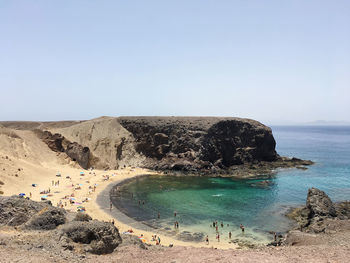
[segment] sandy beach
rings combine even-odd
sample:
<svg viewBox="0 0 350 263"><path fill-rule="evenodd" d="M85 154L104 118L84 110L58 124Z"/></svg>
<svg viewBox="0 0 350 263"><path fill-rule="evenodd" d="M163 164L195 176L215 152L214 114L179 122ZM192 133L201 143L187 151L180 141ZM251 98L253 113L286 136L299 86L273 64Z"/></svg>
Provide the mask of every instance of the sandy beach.
<svg viewBox="0 0 350 263"><path fill-rule="evenodd" d="M40 201L42 197L46 195L48 200L50 200L54 206L62 205L66 210L76 212L79 207L83 207L92 218L105 221L111 221L114 219L115 224L121 233L133 229L135 235L139 236L143 235L146 243L155 244L152 240L152 235L156 234L160 236L161 240L161 245L168 246L172 244L176 246L205 247L211 247L223 249L234 249L236 245L223 242L217 242L214 237L209 237L210 244L209 246L204 242L197 243L193 242L186 242L178 240L160 233L156 229L153 231L146 231L129 224L120 221L112 216L109 206L105 207L101 207L96 201L99 194L109 186L130 178L140 175L155 174L155 172L139 168L132 168L128 167L120 170L83 170L74 163L59 153L52 152L49 148L32 133L28 131L15 131L21 138L12 138L8 141L8 135L0 134L1 149L0 154L0 167L2 171L0 180L4 182L2 190L6 196L15 195L22 193L36 201ZM113 207L112 212L117 209Z"/></svg>

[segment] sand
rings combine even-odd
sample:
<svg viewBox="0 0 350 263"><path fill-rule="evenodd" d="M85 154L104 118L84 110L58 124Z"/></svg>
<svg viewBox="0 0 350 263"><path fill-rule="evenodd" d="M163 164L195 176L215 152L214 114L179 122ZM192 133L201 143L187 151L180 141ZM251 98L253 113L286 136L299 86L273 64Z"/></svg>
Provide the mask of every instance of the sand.
<svg viewBox="0 0 350 263"><path fill-rule="evenodd" d="M85 171L74 162L61 153L56 153L52 151L30 131L14 131L7 129L1 128L0 135L0 179L4 184L1 189L7 196L23 193L35 201L39 201L43 195L48 195L47 200L50 200L55 207L61 203L66 210L76 212L79 205L83 206L88 214L94 219L106 221L110 221L114 219L116 225L120 232L124 232L132 228L135 235L140 236L142 234L146 242L153 245L156 243L152 239L152 235L157 234L161 239L161 244L165 246L172 244L176 246L205 247L210 247L224 249L232 249L237 246L224 241L218 242L215 240L215 236L209 236L210 246L203 242L198 243L181 241L165 235L159 235L157 231L151 232L140 229L134 228L127 224L120 222L117 218L113 218L109 213L110 207L100 207L96 201L97 197L109 184L140 175L149 174L155 174L155 172L139 168L133 168L129 167L118 170L110 170L106 171L102 170ZM69 199L73 194L75 199L75 204L70 204ZM51 193L45 194L41 193L44 191ZM84 177L80 174L84 172ZM60 177L56 176L60 173ZM36 185L34 188L32 184Z"/></svg>

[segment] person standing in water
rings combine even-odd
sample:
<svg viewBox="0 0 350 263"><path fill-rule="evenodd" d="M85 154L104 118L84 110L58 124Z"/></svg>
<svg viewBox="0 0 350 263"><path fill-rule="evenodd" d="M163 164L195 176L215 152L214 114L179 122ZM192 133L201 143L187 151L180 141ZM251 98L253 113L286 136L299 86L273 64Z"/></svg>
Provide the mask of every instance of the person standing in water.
<svg viewBox="0 0 350 263"><path fill-rule="evenodd" d="M178 212L174 211L174 217L176 217L177 213Z"/></svg>
<svg viewBox="0 0 350 263"><path fill-rule="evenodd" d="M160 219L160 213L158 211L158 219Z"/></svg>
<svg viewBox="0 0 350 263"><path fill-rule="evenodd" d="M244 233L245 229L243 225L241 224L240 223L240 228L242 231L242 233Z"/></svg>
<svg viewBox="0 0 350 263"><path fill-rule="evenodd" d="M229 239L231 239L232 235L231 230L229 233Z"/></svg>

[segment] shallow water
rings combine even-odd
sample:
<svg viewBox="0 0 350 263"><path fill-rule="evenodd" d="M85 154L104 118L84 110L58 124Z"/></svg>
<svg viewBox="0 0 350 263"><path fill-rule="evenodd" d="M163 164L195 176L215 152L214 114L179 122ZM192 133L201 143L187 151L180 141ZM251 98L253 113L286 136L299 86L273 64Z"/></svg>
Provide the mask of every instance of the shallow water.
<svg viewBox="0 0 350 263"><path fill-rule="evenodd" d="M142 177L125 184L121 187L122 197L115 200L122 209L130 216L138 220L160 229L174 229L174 220L178 221L180 226L178 232L185 231L207 233L211 239L215 239L215 228L211 227L213 221L224 222L224 227L219 227L221 239L228 240L228 231L232 231L232 239L238 239L261 243L265 243L272 239L271 231L276 232L283 232L289 229L292 223L284 215L290 207L304 204L308 187L317 187L325 191L335 201L346 200L350 199L350 127L272 127L277 144L277 152L283 156L294 156L304 159L311 159L317 163L306 170L290 169L277 171L273 178L267 178L268 184L262 183L266 178L258 180L241 180L226 178L156 176ZM246 230L243 235L238 227L241 223L245 225ZM156 219L159 211L160 219ZM175 219L174 211L178 212ZM141 199L141 204L137 203Z"/></svg>

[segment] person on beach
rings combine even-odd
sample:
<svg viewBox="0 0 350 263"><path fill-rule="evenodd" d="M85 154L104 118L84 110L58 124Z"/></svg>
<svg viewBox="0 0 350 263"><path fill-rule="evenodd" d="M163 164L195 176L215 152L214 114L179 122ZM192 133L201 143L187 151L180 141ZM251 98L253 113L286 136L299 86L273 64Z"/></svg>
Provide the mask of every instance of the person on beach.
<svg viewBox="0 0 350 263"><path fill-rule="evenodd" d="M276 243L277 239L277 235L275 231L274 233L274 240Z"/></svg>
<svg viewBox="0 0 350 263"><path fill-rule="evenodd" d="M159 235L158 238L158 243L160 246L161 241Z"/></svg>
<svg viewBox="0 0 350 263"><path fill-rule="evenodd" d="M229 233L229 239L231 239L232 235L231 230Z"/></svg>
<svg viewBox="0 0 350 263"><path fill-rule="evenodd" d="M241 223L240 225L240 228L242 231L243 234L245 229L244 227Z"/></svg>
<svg viewBox="0 0 350 263"><path fill-rule="evenodd" d="M206 237L206 244L209 245L209 243L208 234Z"/></svg>

